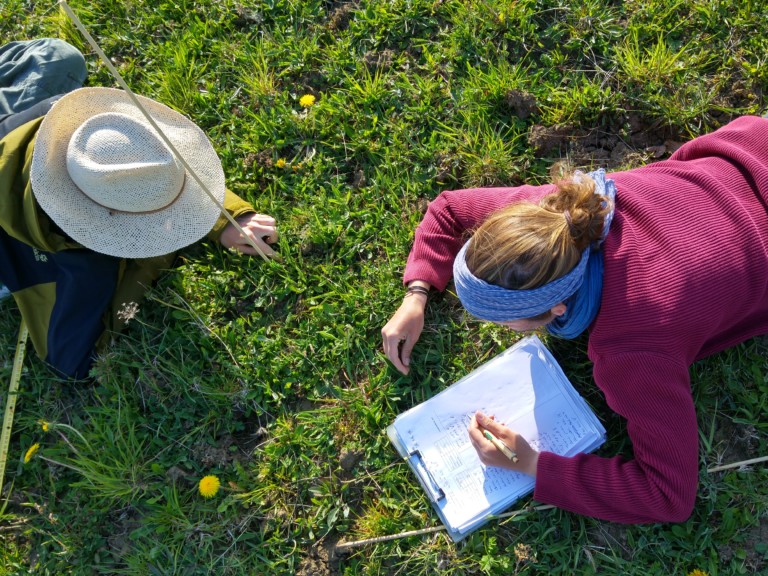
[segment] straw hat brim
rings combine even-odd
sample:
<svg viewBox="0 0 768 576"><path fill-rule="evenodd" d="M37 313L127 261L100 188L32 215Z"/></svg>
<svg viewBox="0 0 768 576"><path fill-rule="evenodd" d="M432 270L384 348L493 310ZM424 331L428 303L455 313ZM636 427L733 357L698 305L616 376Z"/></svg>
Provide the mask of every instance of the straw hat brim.
<svg viewBox="0 0 768 576"><path fill-rule="evenodd" d="M66 159L70 138L80 125L90 117L106 112L116 112L129 115L148 125L147 120L124 91L110 88L80 88L59 99L42 121L37 136L30 171L31 187L36 200L45 213L73 240L94 251L122 258L144 258L169 254L200 239L212 229L220 214L220 209L192 176L187 172L181 193L172 204L157 212L136 214L112 211L94 202L77 187L68 174ZM198 126L181 114L151 99L139 96L140 101L169 140L215 198L222 204L225 196L225 178L220 160L208 138Z"/></svg>

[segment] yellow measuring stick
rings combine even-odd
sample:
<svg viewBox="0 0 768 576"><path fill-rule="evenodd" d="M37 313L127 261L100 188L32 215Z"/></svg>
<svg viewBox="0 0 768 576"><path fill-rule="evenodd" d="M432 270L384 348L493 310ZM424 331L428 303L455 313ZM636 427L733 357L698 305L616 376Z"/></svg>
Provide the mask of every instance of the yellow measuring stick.
<svg viewBox="0 0 768 576"><path fill-rule="evenodd" d="M28 333L27 327L22 317L20 326L16 349L3 422L0 437L0 493L2 493L3 485L13 421L14 416L19 385L26 348Z"/></svg>

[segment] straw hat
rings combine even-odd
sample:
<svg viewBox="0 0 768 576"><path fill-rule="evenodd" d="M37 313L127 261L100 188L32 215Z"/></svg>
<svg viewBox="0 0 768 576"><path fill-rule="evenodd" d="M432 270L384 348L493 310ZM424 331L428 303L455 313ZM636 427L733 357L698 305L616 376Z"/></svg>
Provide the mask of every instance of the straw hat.
<svg viewBox="0 0 768 576"><path fill-rule="evenodd" d="M219 208L179 162L124 91L106 88L83 88L62 96L44 118L37 135L30 172L32 191L39 205L64 232L80 244L97 252L119 257L142 258L169 254L198 240L211 230L220 214ZM225 180L221 162L206 135L191 121L177 112L153 100L139 96L141 102L162 131L212 194L222 204L225 196Z"/></svg>

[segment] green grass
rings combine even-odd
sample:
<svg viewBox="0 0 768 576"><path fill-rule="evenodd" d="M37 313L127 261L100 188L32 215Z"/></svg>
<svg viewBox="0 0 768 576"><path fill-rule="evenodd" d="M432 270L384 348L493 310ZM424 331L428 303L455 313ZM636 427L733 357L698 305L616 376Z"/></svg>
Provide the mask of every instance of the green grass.
<svg viewBox="0 0 768 576"><path fill-rule="evenodd" d="M13 487L0 503L0 574L339 574L343 575L524 574L684 575L698 567L713 576L768 572L768 472L765 467L707 475L707 466L768 454L768 366L766 340L753 340L691 367L701 433L700 489L693 517L683 524L624 527L551 509L489 524L456 546L442 533L376 544L333 555L334 544L434 526L439 522L406 465L400 462L383 431L398 413L433 395L515 341L514 333L468 321L451 293L433 297L409 378L394 372L381 355L379 331L399 304L405 257L426 204L443 189L545 181L556 160L615 168L647 163L667 140L683 141L716 128L740 114L764 112L768 90L768 6L753 0L572 0L376 0L154 1L76 0L71 5L135 91L165 102L190 116L208 133L222 159L230 188L279 220L281 262L265 263L204 243L184 251L177 267L162 278L124 334L96 365L92 383L74 385L56 380L31 352L25 363L6 479ZM6 0L0 5L0 36L4 41L49 35L63 37L86 51L91 85L114 86L109 74L53 3ZM567 373L595 408L610 434L603 454L632 451L622 421L609 410L591 381L585 338L572 342L548 341ZM4 406L19 318L12 302L0 304L0 399ZM207 473L219 476L223 489L209 501L198 496L196 483ZM22 464L24 453L36 441L42 448L29 464ZM316 105L304 110L298 102L305 93L316 96Z"/></svg>

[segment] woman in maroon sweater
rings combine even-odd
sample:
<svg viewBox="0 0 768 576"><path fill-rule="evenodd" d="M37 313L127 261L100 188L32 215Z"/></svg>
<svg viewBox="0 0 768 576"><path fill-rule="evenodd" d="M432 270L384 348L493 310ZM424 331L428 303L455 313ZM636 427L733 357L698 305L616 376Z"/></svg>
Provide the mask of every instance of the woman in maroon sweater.
<svg viewBox="0 0 768 576"><path fill-rule="evenodd" d="M460 301L475 316L523 331L545 326L551 333L571 338L589 329L588 354L593 363L593 376L611 408L626 419L635 458L583 455L568 457L533 450L523 438L479 412L470 427L471 438L484 463L517 470L536 477L534 499L582 514L627 523L687 520L695 502L698 473L698 430L687 368L696 360L768 331L768 118L744 117L684 145L667 160L624 172L580 174L555 185L446 191L432 202L418 230L403 279L408 287L403 303L382 331L385 354L401 372L408 373L411 352L421 333L428 289L444 289L453 274ZM481 433L486 427L519 454L517 464L505 458Z"/></svg>

